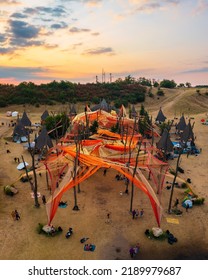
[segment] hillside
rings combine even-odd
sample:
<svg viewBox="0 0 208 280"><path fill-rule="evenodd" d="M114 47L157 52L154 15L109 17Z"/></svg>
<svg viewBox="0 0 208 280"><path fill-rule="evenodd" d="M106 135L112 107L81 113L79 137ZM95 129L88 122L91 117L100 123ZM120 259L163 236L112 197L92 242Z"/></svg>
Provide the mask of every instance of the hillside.
<svg viewBox="0 0 208 280"><path fill-rule="evenodd" d="M157 96L157 90L158 89L154 88L150 91L153 93L153 97L150 97L146 92L146 97L143 103L145 107L151 115L153 112L153 118L155 113L161 106L165 115L167 113L173 116L179 116L183 113L187 116L192 116L190 115L204 113L208 112L208 97L206 88L200 89L200 93L197 93L197 88L189 88L167 89L162 89L164 93L164 96ZM53 105L41 105L38 107L30 104L22 105L9 105L3 108L0 108L0 113L4 114L5 112L10 110L12 111L17 110L21 114L25 109L27 113L33 117L39 112L43 112L46 109L51 112L62 112L64 111L69 112L70 104L69 102L65 102L64 104L56 103ZM75 106L78 113L83 112L86 102L76 102ZM134 105L138 112L142 103L138 103ZM93 108L94 104L90 98L89 103ZM126 107L128 112L128 107L131 103ZM105 98L104 94L101 98ZM113 104L113 102L110 103Z"/></svg>

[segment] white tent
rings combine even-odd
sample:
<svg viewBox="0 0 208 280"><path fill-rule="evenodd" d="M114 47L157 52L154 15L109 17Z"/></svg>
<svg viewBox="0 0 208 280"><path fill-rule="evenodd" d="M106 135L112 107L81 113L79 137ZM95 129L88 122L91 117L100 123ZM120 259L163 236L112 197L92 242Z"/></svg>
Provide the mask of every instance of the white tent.
<svg viewBox="0 0 208 280"><path fill-rule="evenodd" d="M25 162L25 167L24 165L23 161L22 163L20 163L17 167L18 170L21 170L25 168L26 165L27 166L30 165L26 162Z"/></svg>
<svg viewBox="0 0 208 280"><path fill-rule="evenodd" d="M17 111L13 111L12 113L12 117L17 117L18 116L18 112Z"/></svg>
<svg viewBox="0 0 208 280"><path fill-rule="evenodd" d="M12 111L7 111L6 116L8 117L12 116Z"/></svg>

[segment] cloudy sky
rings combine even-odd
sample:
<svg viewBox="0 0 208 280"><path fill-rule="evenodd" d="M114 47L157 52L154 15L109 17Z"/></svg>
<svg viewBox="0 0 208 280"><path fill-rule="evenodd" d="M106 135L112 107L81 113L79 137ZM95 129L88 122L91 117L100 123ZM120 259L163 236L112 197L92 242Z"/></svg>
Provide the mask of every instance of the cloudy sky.
<svg viewBox="0 0 208 280"><path fill-rule="evenodd" d="M208 84L208 0L163 0L159 1L151 0L43 0L0 0L0 83L13 83L17 84L23 81L32 81L36 83L45 83L54 80L69 80L73 82L95 82L96 76L100 82L102 78L102 71L105 72L105 81L108 82L112 72L112 80L130 75L136 78L142 77L160 79L174 79L177 83L184 82L189 82L193 85L200 84Z"/></svg>

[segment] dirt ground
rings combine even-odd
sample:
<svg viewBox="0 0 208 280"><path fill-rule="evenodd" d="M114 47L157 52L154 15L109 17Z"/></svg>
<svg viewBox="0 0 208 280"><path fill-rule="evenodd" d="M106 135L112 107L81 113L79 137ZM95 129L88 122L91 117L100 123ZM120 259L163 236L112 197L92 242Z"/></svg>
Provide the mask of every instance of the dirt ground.
<svg viewBox="0 0 208 280"><path fill-rule="evenodd" d="M47 218L45 206L39 199L41 205L38 209L34 207L34 201L31 196L31 189L29 183L22 183L17 179L22 172L17 170L14 158L23 156L27 162L32 163L29 153L24 149L22 144L16 144L9 139L14 129L8 126L10 119L5 116L7 109L1 108L0 114L0 222L0 260L126 260L130 259L129 248L139 242L141 247L137 258L143 260L197 260L208 259L208 221L207 217L208 211L208 178L207 174L208 166L208 126L203 126L200 122L201 118L207 117L205 113L193 115L195 123L194 130L196 137L196 144L198 148L202 148L202 153L197 156L190 156L182 155L181 166L186 173L178 175L184 179L191 178L192 182L191 186L194 192L200 197L205 197L205 205L192 207L187 213L180 203L179 208L184 212L180 217L167 213L170 191L164 188L162 194L163 213L161 225L162 230L166 231L167 229L177 237L178 241L172 245L168 244L167 240L163 241L149 239L144 235L145 230L158 227L148 197L140 190L136 188L135 192L133 208L138 209L144 209L144 217L133 220L129 211L130 207L130 194L119 194L125 190L124 181L115 180L116 171L110 169L104 178L102 169L81 184L81 191L78 195L78 201L79 211L72 211L74 205L73 190L67 191L62 198L69 203L67 208L59 208L53 221L53 226L62 226L63 232L53 237L42 234L38 234L36 230L38 223L47 224ZM47 189L45 176L38 176L38 191L48 199L50 195ZM19 192L14 197L6 196L3 191L3 186L14 183ZM89 237L89 243L96 244L95 252L87 252L83 250L84 245L79 242L82 237ZM28 115L32 122L40 121L40 115L44 112L42 107L35 112L29 111ZM174 188L173 202L177 198L182 201L184 194L184 189ZM16 208L22 218L18 221L14 221L11 216L11 212ZM170 104L166 104L163 111L168 118L174 117L170 112ZM69 225L74 229L74 234L68 239L64 238ZM167 217L175 220L179 224L167 222ZM177 160L170 160L170 165L174 167ZM110 223L106 222L108 212L110 215ZM151 114L156 116L158 109ZM18 111L24 112L21 106ZM5 153L8 148L11 153ZM166 181L171 179L166 177Z"/></svg>

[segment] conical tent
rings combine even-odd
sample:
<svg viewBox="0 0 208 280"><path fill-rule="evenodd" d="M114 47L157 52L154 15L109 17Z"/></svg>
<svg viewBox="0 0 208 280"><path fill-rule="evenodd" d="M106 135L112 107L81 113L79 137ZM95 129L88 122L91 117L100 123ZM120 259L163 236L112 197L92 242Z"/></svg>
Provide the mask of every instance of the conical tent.
<svg viewBox="0 0 208 280"><path fill-rule="evenodd" d="M31 126L31 122L27 115L25 111L24 111L23 115L20 121L21 121L21 123L25 126Z"/></svg>
<svg viewBox="0 0 208 280"><path fill-rule="evenodd" d="M126 117L127 115L126 110L124 106L125 105L121 105L121 107L118 114L119 117Z"/></svg>
<svg viewBox="0 0 208 280"><path fill-rule="evenodd" d="M168 131L166 130L168 129L165 129L158 143L157 144L157 148L163 150L165 152L169 152L173 151L173 148L174 146L171 140L170 139L170 135Z"/></svg>
<svg viewBox="0 0 208 280"><path fill-rule="evenodd" d="M28 132L25 128L21 121L18 121L18 122L14 128L13 133L13 139L16 137L20 138L21 137L28 136L29 133Z"/></svg>
<svg viewBox="0 0 208 280"><path fill-rule="evenodd" d="M70 109L69 115L72 116L76 116L77 114L77 112L74 104L73 104Z"/></svg>
<svg viewBox="0 0 208 280"><path fill-rule="evenodd" d="M160 122L164 122L166 119L165 115L163 113L161 107L156 118L156 121Z"/></svg>
<svg viewBox="0 0 208 280"><path fill-rule="evenodd" d="M184 130L186 127L186 122L184 116L185 115L182 115L179 122L176 127L176 128L178 131L179 132L184 131Z"/></svg>
<svg viewBox="0 0 208 280"><path fill-rule="evenodd" d="M47 120L46 119L49 115L48 111L46 109L41 116L41 120L43 121Z"/></svg>
<svg viewBox="0 0 208 280"><path fill-rule="evenodd" d="M51 138L49 136L47 131L45 127L43 127L40 134L35 140L36 144L36 148L41 150L44 146L48 146L50 148L54 147L53 146L53 144Z"/></svg>
<svg viewBox="0 0 208 280"><path fill-rule="evenodd" d="M100 109L105 111L108 112L109 111L109 107L105 99L103 99L100 104Z"/></svg>
<svg viewBox="0 0 208 280"><path fill-rule="evenodd" d="M185 143L190 140L194 141L194 134L191 126L190 119L189 122L186 126L181 136L181 141L185 142Z"/></svg>
<svg viewBox="0 0 208 280"><path fill-rule="evenodd" d="M131 109L131 118L134 118L138 116L136 115L138 115L134 105L133 105Z"/></svg>

